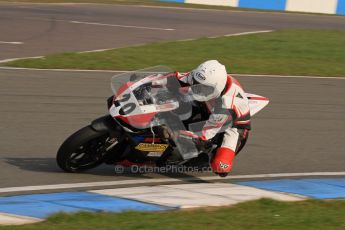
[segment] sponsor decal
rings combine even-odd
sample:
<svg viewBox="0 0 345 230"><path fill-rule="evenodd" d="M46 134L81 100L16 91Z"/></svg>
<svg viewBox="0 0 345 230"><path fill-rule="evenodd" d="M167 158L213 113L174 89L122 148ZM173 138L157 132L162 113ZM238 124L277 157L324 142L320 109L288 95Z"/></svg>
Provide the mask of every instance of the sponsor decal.
<svg viewBox="0 0 345 230"><path fill-rule="evenodd" d="M197 71L194 75L196 78L202 81L205 81L206 79L206 78L202 73L198 72Z"/></svg>
<svg viewBox="0 0 345 230"><path fill-rule="evenodd" d="M229 168L229 165L222 162L219 163L221 169L225 169Z"/></svg>
<svg viewBox="0 0 345 230"><path fill-rule="evenodd" d="M157 144L145 143L141 143L134 148L138 150L139 150L139 151L150 152L158 152L162 153L167 149L169 145L167 144Z"/></svg>

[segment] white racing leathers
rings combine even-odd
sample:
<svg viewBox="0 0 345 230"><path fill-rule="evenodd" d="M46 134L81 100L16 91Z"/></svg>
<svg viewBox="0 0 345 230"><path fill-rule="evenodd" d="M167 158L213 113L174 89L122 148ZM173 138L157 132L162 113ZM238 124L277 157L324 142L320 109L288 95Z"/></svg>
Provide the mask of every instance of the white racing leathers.
<svg viewBox="0 0 345 230"><path fill-rule="evenodd" d="M243 89L236 79L229 75L228 76L226 86L219 98L211 101L204 102L210 115L207 121L202 124L202 129L200 139L205 140L210 140L218 134L223 135L223 137L219 147L229 149L235 152L240 150L239 146L241 141L246 140L248 132L250 129L250 111L247 97L246 97ZM183 76L177 73L176 77L184 84L188 84L188 75ZM192 130L197 130L196 126L201 125L199 124L194 124L190 126Z"/></svg>
<svg viewBox="0 0 345 230"><path fill-rule="evenodd" d="M217 98L207 101L197 101L193 96L194 92L190 83L190 74L182 75L178 73L169 74L165 82L155 82L155 84L162 85L166 85L169 89L173 88L169 81L173 83L176 78L179 80L179 93L176 88L172 91L182 95L186 94L188 99L192 111L191 116L187 116L186 120L181 117L170 120L168 118L174 118L170 115L166 120L169 127L173 130L183 130L183 126L188 126L188 132L194 137L206 141L211 140L217 147L211 156L210 162L213 172L222 176L226 175L231 171L236 154L238 154L245 144L247 139L250 128L250 113L249 102L240 84L232 77L228 74L226 85L224 89ZM184 159L189 159L198 155L198 153L193 144L182 136L174 139L174 140L181 154ZM198 91L199 95L203 93L202 91Z"/></svg>

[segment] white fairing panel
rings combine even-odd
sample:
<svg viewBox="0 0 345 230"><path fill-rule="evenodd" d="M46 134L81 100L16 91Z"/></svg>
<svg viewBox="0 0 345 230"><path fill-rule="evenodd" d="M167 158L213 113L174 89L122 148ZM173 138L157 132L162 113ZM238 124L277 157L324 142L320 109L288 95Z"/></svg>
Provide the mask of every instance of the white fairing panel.
<svg viewBox="0 0 345 230"><path fill-rule="evenodd" d="M269 99L268 98L253 94L247 93L246 94L247 98L249 99L249 103L250 111L251 116L253 116L261 110L266 106L268 105L269 101Z"/></svg>

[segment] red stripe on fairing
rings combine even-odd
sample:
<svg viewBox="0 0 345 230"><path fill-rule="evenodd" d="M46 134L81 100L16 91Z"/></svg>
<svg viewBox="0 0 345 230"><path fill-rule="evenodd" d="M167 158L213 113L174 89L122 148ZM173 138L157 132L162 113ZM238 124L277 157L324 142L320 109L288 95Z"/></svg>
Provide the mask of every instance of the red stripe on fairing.
<svg viewBox="0 0 345 230"><path fill-rule="evenodd" d="M220 128L222 127L224 123L218 123L220 124L216 124L213 126L208 126L203 128L203 130L207 130L206 131L211 129Z"/></svg>
<svg viewBox="0 0 345 230"><path fill-rule="evenodd" d="M269 99L264 97L246 97L250 100L256 100L269 101Z"/></svg>
<svg viewBox="0 0 345 230"><path fill-rule="evenodd" d="M234 122L235 126L237 124L246 124L250 123L250 120L246 120L248 121L238 121Z"/></svg>
<svg viewBox="0 0 345 230"><path fill-rule="evenodd" d="M146 127L152 119L156 114L156 112L151 113L143 114L128 116L116 116L116 118L118 118L122 120L124 122L132 126L137 127Z"/></svg>
<svg viewBox="0 0 345 230"><path fill-rule="evenodd" d="M180 131L180 135L181 134L195 138L198 138L199 136L189 131Z"/></svg>
<svg viewBox="0 0 345 230"><path fill-rule="evenodd" d="M203 127L202 132L202 137L201 135L200 139L205 140L207 140L206 136L206 132L209 130L215 129L219 129L223 127L224 123L221 123L217 124L213 126L211 126Z"/></svg>
<svg viewBox="0 0 345 230"><path fill-rule="evenodd" d="M160 76L157 78L156 79L156 80L165 79L163 78L173 77L171 76L177 77L178 72L171 72L173 73L169 73L165 75ZM153 75L153 77L156 77L156 75Z"/></svg>
<svg viewBox="0 0 345 230"><path fill-rule="evenodd" d="M205 135L204 135L200 137L201 140L206 141L207 139Z"/></svg>
<svg viewBox="0 0 345 230"><path fill-rule="evenodd" d="M182 74L178 72L175 72L177 79L179 80L188 75L190 72L189 72Z"/></svg>
<svg viewBox="0 0 345 230"><path fill-rule="evenodd" d="M206 131L208 131L203 129L202 132L202 137L201 135L200 139L206 141L207 140L206 135Z"/></svg>
<svg viewBox="0 0 345 230"><path fill-rule="evenodd" d="M238 110L236 106L233 106L233 110L234 110L237 116L237 119L241 117L242 117L240 112Z"/></svg>
<svg viewBox="0 0 345 230"><path fill-rule="evenodd" d="M235 94L233 94L232 101L230 107L231 108L233 108L234 102Z"/></svg>
<svg viewBox="0 0 345 230"><path fill-rule="evenodd" d="M250 115L250 109L249 111L241 115L243 116L240 117L246 117L244 116Z"/></svg>
<svg viewBox="0 0 345 230"><path fill-rule="evenodd" d="M122 85L121 86L117 92L116 95L117 96L121 95L124 91L125 91L131 86L135 83L133 82L128 82Z"/></svg>

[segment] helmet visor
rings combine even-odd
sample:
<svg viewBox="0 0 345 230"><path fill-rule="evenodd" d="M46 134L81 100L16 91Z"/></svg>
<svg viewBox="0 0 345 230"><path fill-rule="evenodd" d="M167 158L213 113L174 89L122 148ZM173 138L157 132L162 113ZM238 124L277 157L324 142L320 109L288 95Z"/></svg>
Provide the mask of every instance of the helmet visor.
<svg viewBox="0 0 345 230"><path fill-rule="evenodd" d="M192 93L200 97L208 97L214 94L215 90L216 90L214 86L201 84L195 84L191 86L191 89Z"/></svg>

